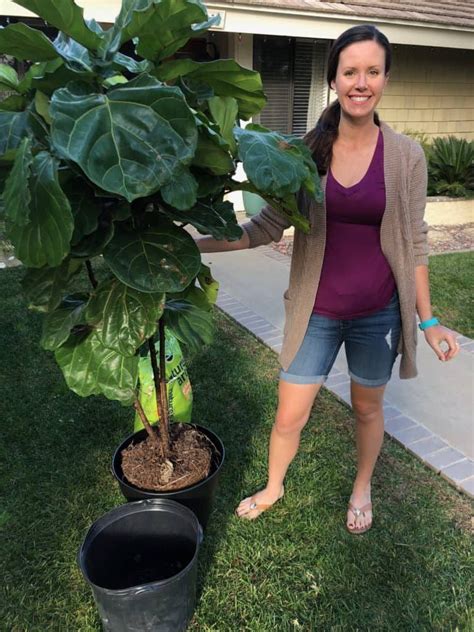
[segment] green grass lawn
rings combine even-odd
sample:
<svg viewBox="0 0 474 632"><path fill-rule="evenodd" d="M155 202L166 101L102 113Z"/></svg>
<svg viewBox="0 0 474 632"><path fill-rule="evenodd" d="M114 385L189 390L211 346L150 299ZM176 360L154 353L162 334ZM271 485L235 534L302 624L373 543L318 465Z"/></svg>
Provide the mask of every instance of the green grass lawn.
<svg viewBox="0 0 474 632"><path fill-rule="evenodd" d="M194 420L216 430L226 445L227 457L214 510L200 554L199 602L190 630L194 632L234 632L460 631L472 630L472 572L469 501L391 440L386 440L373 482L374 528L365 535L352 537L344 529L345 509L355 471L354 424L350 409L323 391L304 434L300 451L288 475L285 500L256 522L239 521L232 513L240 498L257 489L265 480L267 440L275 411L278 368L276 356L221 313L216 313L216 342L189 361L195 400ZM76 565L76 553L90 523L123 500L108 470L115 445L132 430L132 411L102 398L79 399L67 389L52 356L39 349L40 316L27 312L18 285L22 270L0 271L0 388L1 414L0 473L2 501L0 511L0 630L7 632L88 632L101 630L92 597Z"/></svg>
<svg viewBox="0 0 474 632"><path fill-rule="evenodd" d="M469 252L444 254L430 257L429 262L431 295L433 311L443 324L469 337L474 339L474 303L472 290L474 273L474 251Z"/></svg>

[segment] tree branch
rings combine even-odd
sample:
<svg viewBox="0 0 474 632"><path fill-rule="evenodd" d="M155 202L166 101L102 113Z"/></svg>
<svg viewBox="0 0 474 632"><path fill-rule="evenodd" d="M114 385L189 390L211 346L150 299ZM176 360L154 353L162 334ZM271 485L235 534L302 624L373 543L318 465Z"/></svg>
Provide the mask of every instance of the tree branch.
<svg viewBox="0 0 474 632"><path fill-rule="evenodd" d="M163 458L167 458L163 454L162 447L157 434L152 427L147 418L144 410L141 404L137 395L136 394L134 403L134 407L138 414L146 430L148 435L153 443L161 450Z"/></svg>
<svg viewBox="0 0 474 632"><path fill-rule="evenodd" d="M98 285L98 283L95 277L90 260L88 258L85 263L86 263L86 266L88 274L89 279L94 289L96 289Z"/></svg>

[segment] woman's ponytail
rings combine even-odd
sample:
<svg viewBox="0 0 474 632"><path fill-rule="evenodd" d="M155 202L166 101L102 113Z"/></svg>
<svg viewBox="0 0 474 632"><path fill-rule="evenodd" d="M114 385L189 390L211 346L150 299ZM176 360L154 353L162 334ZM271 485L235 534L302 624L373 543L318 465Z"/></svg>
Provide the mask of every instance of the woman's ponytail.
<svg viewBox="0 0 474 632"><path fill-rule="evenodd" d="M338 131L341 113L340 102L336 100L329 105L322 113L314 129L311 130L305 135L304 140L311 152L320 175L326 174L330 164L332 156L332 147L338 135Z"/></svg>

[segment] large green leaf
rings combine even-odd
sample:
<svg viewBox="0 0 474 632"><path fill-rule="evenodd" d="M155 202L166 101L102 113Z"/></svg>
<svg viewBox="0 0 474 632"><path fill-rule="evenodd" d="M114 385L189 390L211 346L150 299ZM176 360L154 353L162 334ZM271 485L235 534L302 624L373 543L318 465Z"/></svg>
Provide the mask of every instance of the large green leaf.
<svg viewBox="0 0 474 632"><path fill-rule="evenodd" d="M292 137L291 143L299 149L303 158L304 163L308 170L308 174L303 183L305 189L319 202L323 202L323 193L319 175L316 164L313 159L311 151L305 142L300 138Z"/></svg>
<svg viewBox="0 0 474 632"><path fill-rule="evenodd" d="M130 40L136 36L142 27L150 18L154 10L154 0L122 0L120 13L116 18L113 26L108 29L104 34L102 43L99 50L103 58L109 58L113 56L122 44Z"/></svg>
<svg viewBox="0 0 474 632"><path fill-rule="evenodd" d="M50 101L49 97L42 92L37 90L34 98L35 108L37 112L48 125L49 125L53 122L49 113L49 107Z"/></svg>
<svg viewBox="0 0 474 632"><path fill-rule="evenodd" d="M299 211L298 197L305 192L303 187L297 194L289 194L282 198L280 198L268 193L264 193L259 190L250 182L239 182L232 180L228 180L227 185L231 191L247 191L259 195L264 199L266 203L288 220L294 226L303 232L308 233L310 229L310 224L308 219Z"/></svg>
<svg viewBox="0 0 474 632"><path fill-rule="evenodd" d="M223 176L219 177L197 168L198 167L193 167L192 171L199 184L197 198L212 197L216 198L223 192L228 179L229 178Z"/></svg>
<svg viewBox="0 0 474 632"><path fill-rule="evenodd" d="M57 52L65 61L68 67L73 71L92 72L94 71L94 63L88 49L63 33L59 33L53 43L54 47Z"/></svg>
<svg viewBox="0 0 474 632"><path fill-rule="evenodd" d="M244 68L231 59L206 62L198 62L188 59L183 59L162 63L154 73L161 81L172 81L180 77L205 84L212 88L216 96L232 97L237 100L239 117L246 120L258 113L264 106L266 102L261 78L258 72Z"/></svg>
<svg viewBox="0 0 474 632"><path fill-rule="evenodd" d="M85 22L88 28L93 32L97 34L103 39L104 30L100 24L94 19L90 19L85 19Z"/></svg>
<svg viewBox="0 0 474 632"><path fill-rule="evenodd" d="M191 284L184 290L178 293L167 293L166 297L167 301L177 301L179 302L186 301L205 311L210 311L216 302L219 288L219 282L214 279L209 266L202 264L196 280L199 282L200 287L196 286L195 282Z"/></svg>
<svg viewBox="0 0 474 632"><path fill-rule="evenodd" d="M41 152L33 159L29 184L31 194L30 211L30 222L25 225L14 223L9 223L8 234L15 248L16 255L26 266L40 268L46 265L53 267L58 266L69 253L69 245L73 230L73 218L68 200L59 185L57 173L57 162L48 152Z"/></svg>
<svg viewBox="0 0 474 632"><path fill-rule="evenodd" d="M200 132L198 144L195 155L193 159L192 164L201 168L207 169L216 175L224 175L235 170L235 166L233 160L227 151L218 146L214 139Z"/></svg>
<svg viewBox="0 0 474 632"><path fill-rule="evenodd" d="M186 288L183 292L177 293L168 293L166 296L167 302L172 301L182 301L184 300L191 303L197 307L206 311L211 311L212 306L207 297L205 292L200 288L193 284Z"/></svg>
<svg viewBox="0 0 474 632"><path fill-rule="evenodd" d="M67 82L80 80L84 82L92 83L96 81L96 73L87 71L74 71L67 67L62 59L58 57L57 59L46 62L42 62L34 64L29 68L20 82L18 88L20 92L24 93L33 88L41 90L50 97L56 89L66 86Z"/></svg>
<svg viewBox="0 0 474 632"><path fill-rule="evenodd" d="M23 111L26 107L28 102L25 97L17 94L14 94L1 101L0 102L0 111L4 111L17 112Z"/></svg>
<svg viewBox="0 0 474 632"><path fill-rule="evenodd" d="M41 79L46 75L50 73L54 73L57 69L64 65L63 61L56 53L56 58L52 60L38 62L31 65L23 76L18 87L18 91L24 94L28 92L32 88L33 80L38 78Z"/></svg>
<svg viewBox="0 0 474 632"><path fill-rule="evenodd" d="M200 109L205 106L206 101L213 97L214 93L213 89L209 86L199 82L200 81L193 82L192 79L183 78L179 78L171 83L180 88L190 106L195 109Z"/></svg>
<svg viewBox="0 0 474 632"><path fill-rule="evenodd" d="M7 26L6 28L0 27L0 53L10 55L21 61L26 60L34 62L54 59L58 56L51 42L41 31L32 28L22 23L18 23Z"/></svg>
<svg viewBox="0 0 474 632"><path fill-rule="evenodd" d="M196 203L198 187L197 181L187 167L182 166L176 173L174 179L170 182L162 187L160 192L165 202L179 210L185 210L190 208Z"/></svg>
<svg viewBox="0 0 474 632"><path fill-rule="evenodd" d="M118 203L113 205L110 210L114 221L123 221L131 217L132 212L131 209L131 205L127 202L123 200Z"/></svg>
<svg viewBox="0 0 474 632"><path fill-rule="evenodd" d="M144 58L155 61L159 61L172 55L186 44L188 40L204 33L212 26L219 22L218 16L209 19L205 5L199 0L154 0L153 10L147 19L134 31L138 39L137 53ZM131 33L128 29L128 38Z"/></svg>
<svg viewBox="0 0 474 632"><path fill-rule="evenodd" d="M74 392L83 397L95 394L104 394L108 399L118 400L123 404L131 404L134 400L138 374L138 356L132 356L126 357L109 348L104 347L96 333L85 336L78 334L72 334L64 345L55 351L56 360L63 372L67 384Z"/></svg>
<svg viewBox="0 0 474 632"><path fill-rule="evenodd" d="M44 119L39 113L37 109L37 100L35 99L27 106L28 120L28 133L33 135L34 139L34 144L46 147L50 147L49 138L49 126Z"/></svg>
<svg viewBox="0 0 474 632"><path fill-rule="evenodd" d="M12 90L16 91L19 82L17 73L14 68L6 64L0 64L0 91L7 91Z"/></svg>
<svg viewBox="0 0 474 632"><path fill-rule="evenodd" d="M104 257L107 263L117 277L125 284L140 291L152 293L181 291L188 285L197 274L200 268L200 253L194 241L186 231L161 218L158 225L140 229L133 229L123 223L118 225L114 237L105 250Z"/></svg>
<svg viewBox="0 0 474 632"><path fill-rule="evenodd" d="M200 271L197 278L202 289L205 294L207 299L211 305L215 304L217 300L219 288L219 282L213 278L211 270L209 266L202 263Z"/></svg>
<svg viewBox="0 0 474 632"><path fill-rule="evenodd" d="M227 152L230 148L229 144L221 134L219 126L205 115L202 111L194 111L196 123L198 127L198 132L206 137L211 139L217 146L223 149Z"/></svg>
<svg viewBox="0 0 474 632"><path fill-rule="evenodd" d="M138 47L137 52L144 58L157 61L170 56L182 47L192 37L197 37L219 21L218 17L209 19L205 6L200 0L122 0L121 10L115 21L114 25L105 33L101 49L102 56L108 60L120 47L124 43L134 38L138 38Z"/></svg>
<svg viewBox="0 0 474 632"><path fill-rule="evenodd" d="M82 294L75 294L65 297L61 304L57 309L46 315L43 321L43 330L40 344L46 350L53 351L61 346L69 337L73 328L80 323L85 323L84 316L84 310L88 299L88 295Z"/></svg>
<svg viewBox="0 0 474 632"><path fill-rule="evenodd" d="M22 288L26 295L29 302L29 308L36 311L45 312L49 312L55 309L61 302L66 287L72 277L79 273L83 266L83 262L68 258L59 266L54 268L46 266L38 269L32 268L27 270L22 281Z"/></svg>
<svg viewBox="0 0 474 632"><path fill-rule="evenodd" d="M125 285L115 278L99 285L93 294L86 311L86 318L88 323L94 325L96 334L103 345L114 350L123 355L128 356L133 355L142 344L156 332L158 320L164 311L164 293L154 294L140 292Z"/></svg>
<svg viewBox="0 0 474 632"><path fill-rule="evenodd" d="M224 175L234 171L235 167L233 160L229 153L230 148L227 142L221 135L218 126L207 118L202 112L196 112L196 122L198 126L198 143L195 155L192 164L204 169L208 169L215 175Z"/></svg>
<svg viewBox="0 0 474 632"><path fill-rule="evenodd" d="M148 72L153 69L153 64L147 60L143 60L139 62L132 58L125 55L121 53L116 53L113 58L113 66L114 68L118 67L121 71L124 68L130 72L136 74L145 72Z"/></svg>
<svg viewBox="0 0 474 632"><path fill-rule="evenodd" d="M28 112L20 112L0 111L0 156L11 150L18 148L23 138L27 136L28 130Z"/></svg>
<svg viewBox="0 0 474 632"><path fill-rule="evenodd" d="M199 200L197 204L192 208L186 211L175 212L171 215L175 220L190 224L196 228L201 234L211 235L216 239L225 239L230 241L239 239L242 235L242 230L238 224L236 218L233 205L229 202L225 201L220 201L214 202L209 199L207 200Z"/></svg>
<svg viewBox="0 0 474 632"><path fill-rule="evenodd" d="M236 153L236 143L233 134L233 130L237 122L238 110L238 101L233 97L222 97L216 96L208 99L209 108L212 116L215 122L218 126L221 134L228 144L233 155Z"/></svg>
<svg viewBox="0 0 474 632"><path fill-rule="evenodd" d="M95 32L88 27L83 18L83 9L75 4L73 0L14 0L15 3L31 11L48 22L50 25L55 27L89 49L97 49L101 42L101 37Z"/></svg>
<svg viewBox="0 0 474 632"><path fill-rule="evenodd" d="M164 314L165 323L179 341L187 345L191 351L198 351L203 345L208 344L212 341L213 336L212 315L209 311L201 309L189 301L185 300L171 300L166 302Z"/></svg>
<svg viewBox="0 0 474 632"><path fill-rule="evenodd" d="M99 221L99 217L102 211L103 202L95 197L93 192L87 185L83 178L77 178L73 177L64 182L61 186L69 201L74 219L74 232L71 240L71 244L77 244L86 236L94 232L98 227Z"/></svg>
<svg viewBox="0 0 474 632"><path fill-rule="evenodd" d="M270 131L258 125L250 124L244 129L236 127L233 132L238 142L238 152L247 176L260 192L275 195L282 198L292 193L296 193L313 175L305 159L301 146L294 137Z"/></svg>
<svg viewBox="0 0 474 632"><path fill-rule="evenodd" d="M31 139L26 136L21 143L16 156L13 168L5 184L5 188L3 194L5 206L5 213L8 220L18 226L24 226L29 223L30 211L31 193L28 181L33 160L31 149Z"/></svg>
<svg viewBox="0 0 474 632"><path fill-rule="evenodd" d="M125 85L111 90L106 94L97 94L89 91L85 86L71 85L54 93L50 108L53 119L52 134L53 144L60 153L79 164L89 178L104 190L122 195L129 201L149 195L172 180L181 166L189 163L194 155L197 142L197 133L195 119L180 91L163 85L149 75L142 75Z"/></svg>
<svg viewBox="0 0 474 632"><path fill-rule="evenodd" d="M92 232L84 236L78 241L71 246L71 255L75 257L89 259L101 255L104 249L114 236L114 224L111 215L103 212L99 218L97 228Z"/></svg>

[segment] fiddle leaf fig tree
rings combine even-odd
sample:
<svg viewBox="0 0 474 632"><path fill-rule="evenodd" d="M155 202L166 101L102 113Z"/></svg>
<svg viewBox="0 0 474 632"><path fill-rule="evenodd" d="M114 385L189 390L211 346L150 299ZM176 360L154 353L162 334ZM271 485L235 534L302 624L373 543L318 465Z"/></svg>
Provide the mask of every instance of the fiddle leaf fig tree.
<svg viewBox="0 0 474 632"><path fill-rule="evenodd" d="M227 194L241 189L257 193L301 230L308 230L308 220L299 213L295 196L301 191L310 197L321 197L316 168L303 141L253 124L242 126L266 104L259 75L229 59L202 62L172 57L192 37L201 36L219 20L209 17L201 0L124 0L114 24L107 29L84 17L82 9L71 0L15 0L59 31L53 42L41 32L19 22L0 29L0 52L30 64L22 78L11 67L0 64L0 87L10 95L0 103L0 175L1 207L8 235L26 269L24 286L31 308L45 313L42 347L53 352L69 387L81 397L99 393L137 409L152 440L159 441L164 458L168 454L167 409L163 356L158 367L154 339L159 336L163 351L165 326L192 349L210 340L210 301L203 275L200 253L186 226L219 239L238 240L242 233ZM147 352L154 369L161 432L155 433L145 417L137 395L139 357ZM242 162L248 179L242 183L234 177L238 163ZM74 289L81 274L89 288L79 293ZM135 46L133 58L120 51L125 44ZM101 275L97 275L96 258L100 257Z"/></svg>

